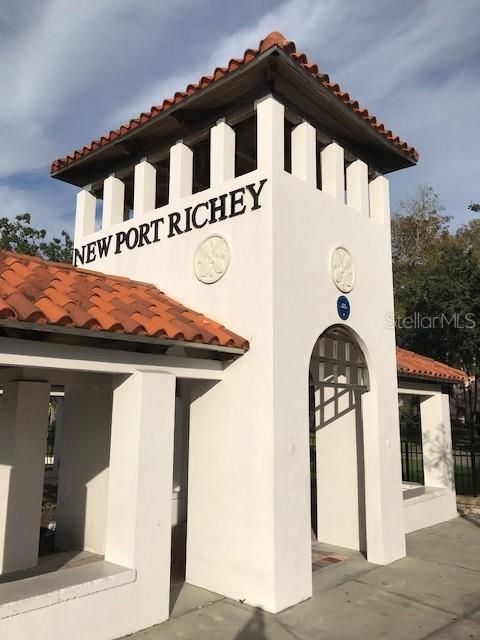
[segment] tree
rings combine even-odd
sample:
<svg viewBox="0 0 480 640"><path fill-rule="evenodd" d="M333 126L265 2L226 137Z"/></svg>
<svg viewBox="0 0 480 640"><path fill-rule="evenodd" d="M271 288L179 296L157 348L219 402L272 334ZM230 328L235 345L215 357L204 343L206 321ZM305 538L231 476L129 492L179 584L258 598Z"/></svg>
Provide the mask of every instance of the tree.
<svg viewBox="0 0 480 640"><path fill-rule="evenodd" d="M470 249L480 260L480 219L476 218L461 226L457 231L456 235L459 241L465 249ZM469 210L475 213L480 212L480 204L472 203L468 207Z"/></svg>
<svg viewBox="0 0 480 640"><path fill-rule="evenodd" d="M0 249L30 255L39 256L51 260L62 262L72 262L73 254L73 243L70 236L67 231L61 231L61 238L55 237L49 241L45 241L46 235L46 229L37 229L31 225L31 217L29 213L24 213L16 216L13 220L6 217L0 218Z"/></svg>
<svg viewBox="0 0 480 640"><path fill-rule="evenodd" d="M451 218L445 214L437 196L430 187L421 187L414 198L408 201L392 218L392 244L395 306L397 317L397 341L400 345L465 370L471 381L465 391L466 419L474 432L474 425L478 423L477 398L480 379L480 274L480 220L473 220L454 232L450 231L448 224ZM472 211L480 211L480 205L469 205Z"/></svg>
<svg viewBox="0 0 480 640"><path fill-rule="evenodd" d="M425 323L409 335L408 339L413 349L463 369L470 377L479 374L478 355L480 351L480 332L476 325L477 320L480 316L480 262L472 251L461 246L454 235L444 241L437 261L429 266L425 271L425 280L422 292L412 306L412 310L416 317L426 319Z"/></svg>
<svg viewBox="0 0 480 640"><path fill-rule="evenodd" d="M426 276L426 269L437 260L442 242L449 234L449 223L452 217L444 214L444 208L441 204L438 196L429 185L422 185L417 188L415 196L400 204L400 209L392 215L392 254L395 300L395 308L397 313L405 315L419 297L423 289Z"/></svg>
<svg viewBox="0 0 480 640"><path fill-rule="evenodd" d="M51 241L47 243L41 243L40 248L45 258L52 261L59 262L72 263L73 259L73 242L68 232L61 230L61 238L53 237Z"/></svg>

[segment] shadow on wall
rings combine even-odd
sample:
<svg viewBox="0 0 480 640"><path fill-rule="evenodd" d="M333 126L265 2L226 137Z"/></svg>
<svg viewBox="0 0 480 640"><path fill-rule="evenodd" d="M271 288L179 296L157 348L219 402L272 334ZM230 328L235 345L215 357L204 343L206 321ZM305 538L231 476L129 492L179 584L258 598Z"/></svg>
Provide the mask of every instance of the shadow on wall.
<svg viewBox="0 0 480 640"><path fill-rule="evenodd" d="M86 549L103 555L102 539L105 534L106 510L106 498L110 455L111 423L113 396L113 388L109 378L105 377L104 384L65 384L64 421L60 451L60 463L56 520L55 549L65 551ZM92 539L92 532L96 533Z"/></svg>
<svg viewBox="0 0 480 640"><path fill-rule="evenodd" d="M437 425L434 435L432 432L422 433L423 461L425 471L433 472L437 475L443 486L455 490L454 466L453 461L453 453L450 445L447 445L449 439L446 426L442 423ZM440 470L442 475L438 476L439 470Z"/></svg>
<svg viewBox="0 0 480 640"><path fill-rule="evenodd" d="M364 430L362 406L362 396L367 390L359 387L339 387L334 385L314 383L311 378L310 383L310 433L314 434L329 426L334 429L336 428L335 422L350 413L354 413L355 428L356 465L358 494L358 513L359 543L360 549L365 556L367 547L366 530L365 477ZM311 479L311 524L314 535L318 540L317 480L334 482L335 478L326 478L316 466L316 444L315 440L310 439ZM341 452L336 452L337 457L341 460ZM341 428L340 421L337 428Z"/></svg>
<svg viewBox="0 0 480 640"><path fill-rule="evenodd" d="M252 616L250 619L234 637L232 640L269 640L265 632L265 622L263 609L255 608Z"/></svg>
<svg viewBox="0 0 480 640"><path fill-rule="evenodd" d="M314 389L319 396L318 404L314 405L315 415L315 429L317 430L325 427L339 418L347 414L355 408L358 400L356 396L356 391L351 388L340 388L326 384L317 384Z"/></svg>

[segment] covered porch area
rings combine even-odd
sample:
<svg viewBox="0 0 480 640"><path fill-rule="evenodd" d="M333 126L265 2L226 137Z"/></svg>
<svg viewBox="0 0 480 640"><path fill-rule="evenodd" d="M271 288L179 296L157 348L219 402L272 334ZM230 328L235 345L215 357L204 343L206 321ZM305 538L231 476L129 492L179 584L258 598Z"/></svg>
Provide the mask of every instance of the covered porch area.
<svg viewBox="0 0 480 640"><path fill-rule="evenodd" d="M131 353L126 352L112 364L112 353L104 349L80 346L54 345L0 338L2 366L0 381L3 391L0 413L0 617L2 629L35 628L34 637L42 637L43 629L68 629L72 609L97 611L98 626L112 628L112 612L115 612L117 634L144 627L167 618L170 612L172 505L172 487L176 431L183 426L178 420L179 389L207 379L213 385L223 377L223 363L218 360ZM64 412L58 488L55 541L55 553L39 559L39 540L49 395L52 386L64 388ZM86 637L76 630L71 629L67 637Z"/></svg>
<svg viewBox="0 0 480 640"><path fill-rule="evenodd" d="M405 532L408 533L453 519L457 513L454 466L450 412L450 393L453 384L463 384L466 379L464 372L424 356L401 348L397 348L398 385L402 465L403 497Z"/></svg>
<svg viewBox="0 0 480 640"><path fill-rule="evenodd" d="M20 306L18 299L12 301L10 318L0 318L0 504L0 621L3 637L32 637L44 640L55 635L75 640L117 637L168 619L171 607L172 530L186 517L186 482L189 403L193 394L201 394L222 381L228 365L247 350L249 344L228 330L171 300L152 286L147 293L140 283L91 274L67 267L40 265L39 270L56 269L56 286L70 277L77 279L76 288L63 287L63 316L54 321L52 308L45 317L41 303ZM39 559L39 540L49 403L52 390L63 395L62 437L58 450L58 488L54 552ZM134 321L120 315L121 299L128 300ZM91 310L77 314L80 290ZM38 282L37 262L32 258ZM81 316L84 327L76 326Z"/></svg>

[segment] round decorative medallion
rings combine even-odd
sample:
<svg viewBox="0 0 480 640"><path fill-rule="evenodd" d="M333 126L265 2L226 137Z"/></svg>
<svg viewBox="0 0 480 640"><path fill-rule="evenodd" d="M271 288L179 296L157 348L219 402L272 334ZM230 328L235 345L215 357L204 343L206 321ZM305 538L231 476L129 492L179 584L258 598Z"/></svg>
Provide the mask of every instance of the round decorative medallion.
<svg viewBox="0 0 480 640"><path fill-rule="evenodd" d="M348 293L353 289L355 278L355 269L352 256L344 247L338 247L332 252L331 263L331 273L332 279L337 288L344 293Z"/></svg>
<svg viewBox="0 0 480 640"><path fill-rule="evenodd" d="M200 281L206 284L211 284L217 282L226 272L230 263L230 249L225 239L218 235L212 235L207 238L197 247L194 258L194 268L196 276Z"/></svg>

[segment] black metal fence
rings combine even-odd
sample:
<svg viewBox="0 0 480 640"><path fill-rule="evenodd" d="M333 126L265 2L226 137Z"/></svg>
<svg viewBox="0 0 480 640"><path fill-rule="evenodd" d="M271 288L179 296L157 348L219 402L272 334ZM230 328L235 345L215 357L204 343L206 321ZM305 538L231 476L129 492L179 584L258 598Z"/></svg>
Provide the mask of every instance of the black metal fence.
<svg viewBox="0 0 480 640"><path fill-rule="evenodd" d="M401 444L402 476L402 481L424 484L424 475L423 456L419 397L412 395L400 395L399 400L400 432Z"/></svg>
<svg viewBox="0 0 480 640"><path fill-rule="evenodd" d="M456 493L460 495L467 495L478 496L480 493L480 425L467 425L458 421L452 421L452 444L454 464Z"/></svg>
<svg viewBox="0 0 480 640"><path fill-rule="evenodd" d="M423 454L421 436L419 439L416 433L402 433L401 438L402 475L402 480L408 482L412 482L424 484L424 477Z"/></svg>
<svg viewBox="0 0 480 640"><path fill-rule="evenodd" d="M469 426L457 421L452 421L452 448L456 494L461 495L480 496L480 425ZM424 484L424 476L421 427L419 421L411 418L402 420L401 414L400 430L401 438L402 481Z"/></svg>

